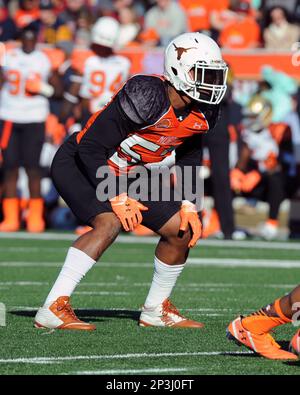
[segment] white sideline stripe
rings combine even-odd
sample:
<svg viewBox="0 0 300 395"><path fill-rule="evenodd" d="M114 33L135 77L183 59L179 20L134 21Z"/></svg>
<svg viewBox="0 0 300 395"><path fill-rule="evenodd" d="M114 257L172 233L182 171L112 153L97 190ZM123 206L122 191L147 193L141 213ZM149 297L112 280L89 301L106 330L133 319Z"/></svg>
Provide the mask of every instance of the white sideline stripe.
<svg viewBox="0 0 300 395"><path fill-rule="evenodd" d="M257 267L272 268L300 268L300 261L294 260L285 260L263 259L251 259L219 258L189 258L188 263L194 266L213 266L236 267L254 267L259 268Z"/></svg>
<svg viewBox="0 0 300 395"><path fill-rule="evenodd" d="M71 372L68 374L83 375L109 375L128 374L149 373L158 373L177 372L181 372L191 370L193 370L185 367L181 367L183 368L159 368L137 369L124 369L106 370L84 371L79 371Z"/></svg>
<svg viewBox="0 0 300 395"><path fill-rule="evenodd" d="M209 240L205 239L198 242L198 245L220 247L230 247L262 249L300 250L300 243L278 242L271 242L256 240L239 241L223 240ZM13 233L0 232L0 239L4 239L43 240L67 240L72 241L79 237L74 234L49 232L38 234L32 234L25 232L17 232ZM154 236L146 237L142 237L127 235L129 236L119 235L116 242L128 244L136 243L141 244L156 244L159 238Z"/></svg>
<svg viewBox="0 0 300 395"><path fill-rule="evenodd" d="M37 286L46 285L50 284L48 282L44 282L28 281L9 281L5 282L0 282L0 286L13 286L11 285L20 286Z"/></svg>
<svg viewBox="0 0 300 395"><path fill-rule="evenodd" d="M263 259L253 259L219 258L189 258L187 262L190 265L194 267L206 266L215 267L239 267L272 268L300 268L300 261L294 260L285 260ZM0 262L0 267L61 267L63 263L61 262L40 262L18 261L7 261L3 262ZM134 262L112 263L114 262L101 262L102 265L95 266L100 269L102 266L116 268L152 268L153 264Z"/></svg>
<svg viewBox="0 0 300 395"><path fill-rule="evenodd" d="M209 356L232 355L245 355L252 354L251 350L248 352L232 351L234 352L226 351L214 351L210 352L197 352L161 353L139 353L107 355L91 355L81 356L83 355L75 356L53 357L36 357L26 358L24 357L18 358L0 359L0 364L17 363L39 364L52 363L59 363L65 361L92 360L111 360L118 359L151 358L174 357L185 356L189 357L194 356Z"/></svg>

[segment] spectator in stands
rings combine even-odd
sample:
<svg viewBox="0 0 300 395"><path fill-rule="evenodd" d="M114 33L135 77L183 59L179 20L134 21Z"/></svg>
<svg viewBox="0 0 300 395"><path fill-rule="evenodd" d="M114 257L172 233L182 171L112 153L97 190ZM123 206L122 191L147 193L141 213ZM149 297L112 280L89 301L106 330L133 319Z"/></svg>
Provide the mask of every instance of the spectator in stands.
<svg viewBox="0 0 300 395"><path fill-rule="evenodd" d="M220 35L219 40L220 44L224 47L232 49L247 49L254 48L259 46L260 38L260 30L259 26L255 20L250 14L250 4L244 0L240 0L233 8L233 10L236 14L236 18L230 22L228 24L222 31Z"/></svg>
<svg viewBox="0 0 300 395"><path fill-rule="evenodd" d="M179 0L179 3L185 11L187 15L188 21L188 25L189 31L210 31L210 12L213 6L213 2L210 0Z"/></svg>
<svg viewBox="0 0 300 395"><path fill-rule="evenodd" d="M66 0L66 6L65 10L61 15L61 17L64 23L66 23L73 33L74 34L75 34L77 25L77 21L81 11L85 8L85 1L83 0Z"/></svg>
<svg viewBox="0 0 300 395"><path fill-rule="evenodd" d="M10 16L8 15L8 11L6 6L5 5L4 1L0 1L0 41L3 42L15 39L16 37L16 26L14 22Z"/></svg>
<svg viewBox="0 0 300 395"><path fill-rule="evenodd" d="M291 18L292 22L300 22L300 7L299 0L261 0L261 6L260 8L263 14L264 24L265 27L267 23L267 18L271 10L275 7L279 7L285 9L285 10Z"/></svg>
<svg viewBox="0 0 300 395"><path fill-rule="evenodd" d="M231 4L230 0L215 0L212 4L210 14L210 20L212 37L217 40L221 31L233 20L236 18L236 14L230 9L230 4Z"/></svg>
<svg viewBox="0 0 300 395"><path fill-rule="evenodd" d="M155 29L160 37L160 44L165 47L169 42L171 40L176 36L187 31L187 20L186 15L183 10L175 1L171 0L156 0L156 5L147 12L145 16L145 29Z"/></svg>
<svg viewBox="0 0 300 395"><path fill-rule="evenodd" d="M72 41L72 33L68 26L63 22L59 15L56 14L53 1L49 0L45 0L41 2L40 11L40 18L41 24L39 34L39 41L48 44L56 44L62 41Z"/></svg>
<svg viewBox="0 0 300 395"><path fill-rule="evenodd" d="M300 28L296 24L292 24L288 22L287 13L285 9L280 7L274 7L270 12L270 23L268 27L264 30L263 35L266 49L277 50L286 50L290 51L293 43L299 41L300 32Z"/></svg>
<svg viewBox="0 0 300 395"><path fill-rule="evenodd" d="M39 0L19 0L19 8L14 16L15 22L18 28L22 28L29 25L32 25L33 23L38 24L39 19L40 17Z"/></svg>
<svg viewBox="0 0 300 395"><path fill-rule="evenodd" d="M128 7L133 8L138 17L143 17L145 13L146 9L145 8L144 1L140 0L113 0L113 9L116 13L115 17L118 16L121 10ZM102 0L100 0L100 7L102 7Z"/></svg>
<svg viewBox="0 0 300 395"><path fill-rule="evenodd" d="M85 8L82 8L79 13L79 14L77 18L76 30L75 39L74 41L76 45L88 47L90 44L90 32L93 21L93 18L91 13L89 9Z"/></svg>
<svg viewBox="0 0 300 395"><path fill-rule="evenodd" d="M119 10L118 16L120 27L119 36L116 44L118 48L125 47L129 43L135 40L141 29L136 12L135 12L134 8L130 7L126 7Z"/></svg>

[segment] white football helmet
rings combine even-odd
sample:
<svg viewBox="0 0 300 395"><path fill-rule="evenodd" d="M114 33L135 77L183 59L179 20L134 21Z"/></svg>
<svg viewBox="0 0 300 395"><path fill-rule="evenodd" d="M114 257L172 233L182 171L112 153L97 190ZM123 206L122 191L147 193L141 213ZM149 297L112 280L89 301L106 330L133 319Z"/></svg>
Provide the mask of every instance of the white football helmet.
<svg viewBox="0 0 300 395"><path fill-rule="evenodd" d="M211 104L219 104L223 98L227 88L226 83L228 68L222 57L220 49L216 42L207 35L198 33L185 33L172 40L165 50L165 69L164 74L166 78L177 90L182 91L196 101Z"/></svg>
<svg viewBox="0 0 300 395"><path fill-rule="evenodd" d="M101 45L106 47L113 48L116 42L119 35L119 24L114 18L110 17L100 17L93 26L91 32L91 43Z"/></svg>

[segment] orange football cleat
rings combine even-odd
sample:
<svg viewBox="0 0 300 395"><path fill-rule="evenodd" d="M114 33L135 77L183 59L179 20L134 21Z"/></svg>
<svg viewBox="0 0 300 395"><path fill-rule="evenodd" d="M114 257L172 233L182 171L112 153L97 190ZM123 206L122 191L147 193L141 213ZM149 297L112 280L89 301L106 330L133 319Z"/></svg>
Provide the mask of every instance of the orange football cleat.
<svg viewBox="0 0 300 395"><path fill-rule="evenodd" d="M91 230L92 230L92 227L88 226L78 226L75 230L75 234L76 234L80 236L85 234Z"/></svg>
<svg viewBox="0 0 300 395"><path fill-rule="evenodd" d="M199 329L204 327L203 323L198 322L188 319L181 315L175 306L171 303L169 299L166 299L163 303L158 306L154 308L143 307L139 322L139 326L146 327L161 327L184 328L197 328Z"/></svg>
<svg viewBox="0 0 300 395"><path fill-rule="evenodd" d="M37 328L61 329L76 330L83 330L90 331L96 329L95 325L84 322L78 319L73 310L69 302L70 297L64 296L60 296L57 300L50 304L44 306L39 309L35 317L35 322L34 326Z"/></svg>
<svg viewBox="0 0 300 395"><path fill-rule="evenodd" d="M236 344L240 345L244 345L251 350L264 357L268 359L277 360L296 360L298 359L295 355L290 352L283 350L280 346L275 340L269 333L263 333L259 334L248 331L243 327L242 322L243 317L239 317L231 322L227 328L226 335L229 340L233 340Z"/></svg>
<svg viewBox="0 0 300 395"><path fill-rule="evenodd" d="M298 330L292 339L289 346L289 351L293 353L299 357L300 357L300 330Z"/></svg>
<svg viewBox="0 0 300 395"><path fill-rule="evenodd" d="M35 198L29 200L29 204L27 222L27 231L29 232L36 233L40 233L44 231L45 229L45 223L43 217L44 202L42 198Z"/></svg>
<svg viewBox="0 0 300 395"><path fill-rule="evenodd" d="M0 232L14 232L19 230L20 228L20 221L19 214L20 210L19 203L19 199L17 198L6 198L4 199L3 200L3 211L4 219L2 223L1 221L0 228Z"/></svg>
<svg viewBox="0 0 300 395"><path fill-rule="evenodd" d="M205 218L204 223L203 233L202 237L205 238L209 238L207 237L213 236L217 234L221 231L221 228L218 214L216 210L217 209L212 209L210 214L209 217Z"/></svg>

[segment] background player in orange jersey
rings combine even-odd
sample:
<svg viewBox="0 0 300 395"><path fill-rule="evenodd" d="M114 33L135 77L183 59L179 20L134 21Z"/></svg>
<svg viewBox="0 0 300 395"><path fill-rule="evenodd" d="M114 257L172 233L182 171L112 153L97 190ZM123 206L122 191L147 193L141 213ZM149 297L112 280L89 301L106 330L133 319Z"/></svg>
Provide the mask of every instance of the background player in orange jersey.
<svg viewBox="0 0 300 395"><path fill-rule="evenodd" d="M246 346L259 354L269 359L288 360L297 360L300 355L300 330L297 331L290 343L289 352L283 350L270 334L273 329L279 326L293 322L295 326L299 326L300 320L300 285L299 285L288 294L276 300L272 303L245 317L241 316L231 322L227 330L227 336L228 338Z"/></svg>
<svg viewBox="0 0 300 395"><path fill-rule="evenodd" d="M131 78L105 108L93 115L83 130L72 135L58 151L52 165L52 176L57 189L77 217L83 222L91 226L92 230L77 239L69 250L63 267L43 306L38 311L35 318L35 327L87 330L95 329L94 325L80 321L75 315L69 303L69 299L76 286L116 238L122 227L127 231L132 231L140 222L159 234L160 238L155 251L153 280L138 323L143 326L201 328L203 324L187 319L171 304L169 297L184 267L190 248L194 246L201 235L201 224L198 214L198 208L193 201L187 200L187 191L180 202L173 198L155 201L148 198L140 202L128 196L128 190L119 183L118 191L110 195L106 201L97 200L96 191L100 180L96 176L98 169L108 165L117 180L137 166L146 166L160 162L176 151L176 165L183 169L190 167L197 172L201 157L201 135L213 129L218 118L219 106L226 91L227 66L223 59L218 45L209 37L200 33L186 33L173 40L165 50L165 76L137 75ZM194 188L194 184L187 183L188 192Z"/></svg>

